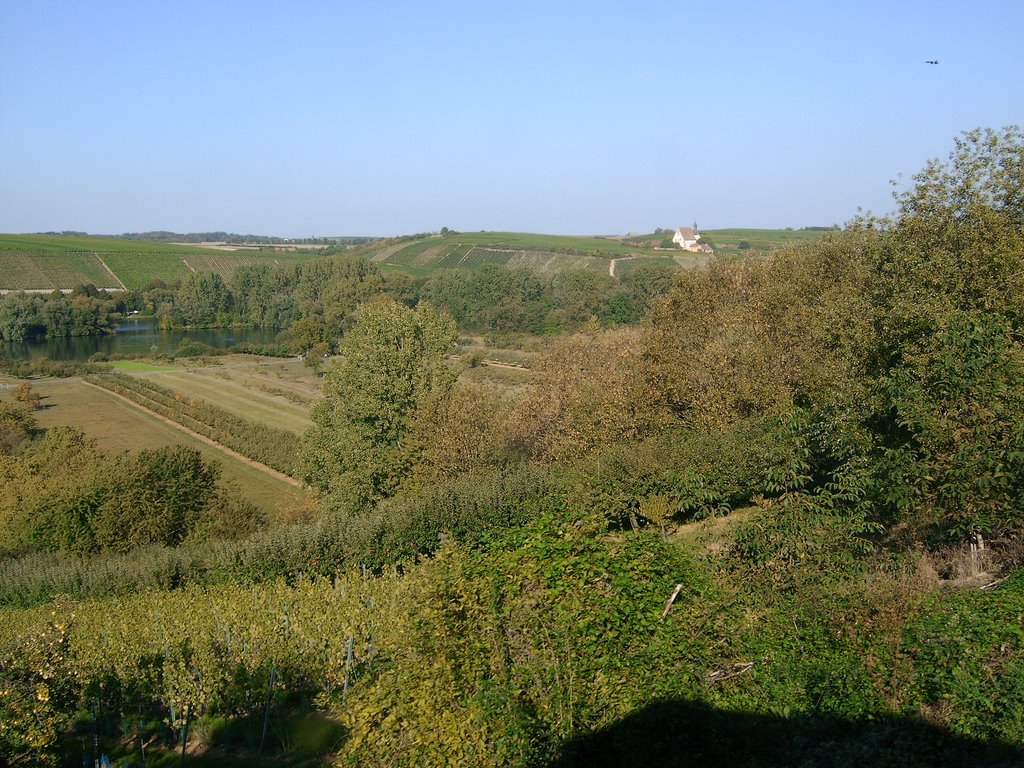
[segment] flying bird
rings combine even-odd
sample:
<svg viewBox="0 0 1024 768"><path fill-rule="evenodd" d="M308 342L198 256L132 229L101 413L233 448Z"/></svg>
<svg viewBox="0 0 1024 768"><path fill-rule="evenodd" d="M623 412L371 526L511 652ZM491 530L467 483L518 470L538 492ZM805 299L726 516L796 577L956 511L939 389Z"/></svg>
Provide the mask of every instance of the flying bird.
<svg viewBox="0 0 1024 768"><path fill-rule="evenodd" d="M928 60L924 63L934 65L940 64L938 60Z"/></svg>

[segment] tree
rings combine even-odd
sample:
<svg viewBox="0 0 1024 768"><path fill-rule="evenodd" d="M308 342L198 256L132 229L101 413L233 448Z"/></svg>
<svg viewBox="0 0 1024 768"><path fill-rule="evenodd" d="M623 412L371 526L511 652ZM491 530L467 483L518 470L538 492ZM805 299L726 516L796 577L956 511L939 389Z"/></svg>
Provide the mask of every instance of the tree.
<svg viewBox="0 0 1024 768"><path fill-rule="evenodd" d="M22 381L13 389L12 396L15 400L23 403L32 410L38 410L41 405L41 400L39 396L28 381Z"/></svg>
<svg viewBox="0 0 1024 768"><path fill-rule="evenodd" d="M179 544L198 523L216 498L220 468L218 464L205 462L198 450L181 446L173 446L152 450L144 450L133 456L123 456L117 463L110 491L98 509L93 527L98 548L125 552L139 546L153 544L172 546Z"/></svg>
<svg viewBox="0 0 1024 768"><path fill-rule="evenodd" d="M342 340L339 360L332 365L325 378L323 399L312 411L313 426L305 436L303 479L338 507L361 508L392 494L416 462L418 452L415 425L434 395L447 391L455 378L444 361L456 338L456 326L448 315L423 302L412 311L389 298L378 298L360 307L354 327Z"/></svg>
<svg viewBox="0 0 1024 768"><path fill-rule="evenodd" d="M232 304L232 298L229 289L219 274L212 272L193 272L183 280L175 299L175 308L187 325L194 326L208 326L218 322L218 316L229 311Z"/></svg>
<svg viewBox="0 0 1024 768"><path fill-rule="evenodd" d="M11 403L0 401L0 456L12 453L21 445L28 442L37 430L37 424L28 408Z"/></svg>

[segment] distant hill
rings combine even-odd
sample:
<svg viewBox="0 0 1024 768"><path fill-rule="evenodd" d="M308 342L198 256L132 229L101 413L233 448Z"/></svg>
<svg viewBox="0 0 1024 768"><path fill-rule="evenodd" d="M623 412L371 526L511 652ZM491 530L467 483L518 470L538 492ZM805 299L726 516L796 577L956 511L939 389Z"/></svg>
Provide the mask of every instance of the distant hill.
<svg viewBox="0 0 1024 768"><path fill-rule="evenodd" d="M816 240L822 237L825 232L831 231L834 227L807 227L799 229L748 229L732 228L709 230L698 230L702 240L712 246L717 253L725 255L749 250L761 252L769 251L789 244ZM632 234L622 238L621 242L625 245L641 248L649 248L662 245L666 240L670 241L673 235L673 230L663 229L647 234Z"/></svg>
<svg viewBox="0 0 1024 768"><path fill-rule="evenodd" d="M439 269L454 268L475 268L488 264L512 267L526 267L542 273L551 273L569 269L587 269L609 272L611 260L649 260L672 261L684 266L693 266L702 262L699 256L679 251L629 245L614 237L572 236L503 232L435 234L376 243L364 249L370 259L381 266L414 274L428 274Z"/></svg>
<svg viewBox="0 0 1024 768"><path fill-rule="evenodd" d="M670 232L619 237L573 236L507 232L425 233L395 238L345 237L299 240L218 232L181 234L162 231L107 237L70 233L22 235L0 235L0 290L36 290L71 289L84 283L111 289L141 289L156 278L171 284L194 271L214 271L228 281L238 266L262 263L277 266L304 261L343 251L370 259L384 269L426 276L440 269L478 268L486 264L529 268L545 275L570 269L585 269L621 275L647 262L673 263L687 268L705 264L709 257L660 246ZM721 254L751 254L821 237L825 228L797 230L730 229L701 231L703 237Z"/></svg>
<svg viewBox="0 0 1024 768"><path fill-rule="evenodd" d="M153 242L198 244L207 243L219 243L235 245L315 245L319 246L344 245L362 245L381 239L377 237L355 236L337 236L298 238L283 238L278 236L230 233L221 231L193 233L178 233L160 230L136 233L97 235L76 231L46 232L34 233L38 235L64 237L88 237L102 239L115 239Z"/></svg>
<svg viewBox="0 0 1024 768"><path fill-rule="evenodd" d="M322 252L315 250L285 250L272 247L265 250L226 250L148 241L86 236L14 235L0 234L0 290L38 290L69 289L88 283L104 289L141 289L156 278L171 284L194 271L215 271L227 280L239 265L265 263L276 265L316 258Z"/></svg>

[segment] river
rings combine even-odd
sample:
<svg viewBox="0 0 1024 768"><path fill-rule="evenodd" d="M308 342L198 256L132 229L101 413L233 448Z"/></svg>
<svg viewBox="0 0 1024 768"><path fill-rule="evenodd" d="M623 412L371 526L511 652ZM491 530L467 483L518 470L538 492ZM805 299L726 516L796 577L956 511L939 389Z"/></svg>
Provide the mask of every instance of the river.
<svg viewBox="0 0 1024 768"><path fill-rule="evenodd" d="M113 334L52 339L42 339L30 342L0 344L7 355L15 359L32 359L44 357L54 360L84 361L97 352L126 355L155 353L172 354L182 340L187 339L215 347L226 347L241 342L258 343L272 343L278 330L248 327L183 330L161 330L155 319L147 317L123 318Z"/></svg>

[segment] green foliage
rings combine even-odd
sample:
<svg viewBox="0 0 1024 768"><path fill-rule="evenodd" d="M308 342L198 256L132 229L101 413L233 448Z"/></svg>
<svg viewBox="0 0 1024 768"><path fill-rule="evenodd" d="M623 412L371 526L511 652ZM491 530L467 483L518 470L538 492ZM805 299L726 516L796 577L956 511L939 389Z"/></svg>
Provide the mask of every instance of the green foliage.
<svg viewBox="0 0 1024 768"><path fill-rule="evenodd" d="M204 327L216 324L231 308L231 296L227 286L219 274L211 272L191 272L181 283L175 299L175 309L187 326Z"/></svg>
<svg viewBox="0 0 1024 768"><path fill-rule="evenodd" d="M205 533L223 537L249 534L265 521L253 506L237 500L232 490L218 485L219 465L205 463L197 449L170 447L107 458L78 429L50 429L40 439L22 443L14 453L0 456L0 477L4 480L0 500L0 545L11 552L26 548L82 554L103 550L122 552L144 545L174 546L190 535Z"/></svg>
<svg viewBox="0 0 1024 768"><path fill-rule="evenodd" d="M258 344L246 342L240 342L230 348L230 352L244 354L283 358L294 357L296 353L291 344L278 342L267 344Z"/></svg>
<svg viewBox="0 0 1024 768"><path fill-rule="evenodd" d="M69 649L69 641L63 607L57 607L49 620L0 650L0 754L10 766L57 766L60 759L59 739L69 725L78 697L78 681L65 673L65 665Z"/></svg>
<svg viewBox="0 0 1024 768"><path fill-rule="evenodd" d="M527 466L507 471L487 470L466 474L451 480L408 489L396 496L381 502L373 510L356 513L338 512L327 516L321 521L322 564L358 562L379 571L397 563L414 562L418 557L431 555L446 542L477 542L480 538L529 523L561 488L560 480L553 472Z"/></svg>
<svg viewBox="0 0 1024 768"><path fill-rule="evenodd" d="M226 350L219 349L206 344L185 338L180 341L173 354L174 357L183 357L196 358L208 356L216 356L226 354Z"/></svg>
<svg viewBox="0 0 1024 768"><path fill-rule="evenodd" d="M973 313L957 315L921 350L891 374L886 391L893 413L893 433L889 437L891 449L883 456L882 472L887 479L886 494L890 515L911 514L917 516L920 524L931 524L955 538L1016 528L1024 522L1020 515L1024 477L1024 360L1013 332L1005 321Z"/></svg>
<svg viewBox="0 0 1024 768"><path fill-rule="evenodd" d="M312 410L313 427L305 437L303 455L303 479L342 509L360 508L393 494L398 484L418 460L414 424L432 396L449 388L454 377L444 362L457 337L453 321L427 304L420 304L414 311L387 299L362 305L355 325L342 341L341 358L331 366L324 381L324 398Z"/></svg>
<svg viewBox="0 0 1024 768"><path fill-rule="evenodd" d="M0 341L21 342L41 338L62 338L72 336L96 335L113 332L113 324L118 316L117 302L104 294L100 297L85 294L66 296L57 290L46 296L21 293L10 293L0 298Z"/></svg>
<svg viewBox="0 0 1024 768"><path fill-rule="evenodd" d="M694 670L707 662L703 649L683 639L710 618L701 603L710 586L692 563L653 536L606 538L557 516L545 515L519 530L498 536L482 550L446 549L431 565L417 607L394 630L402 646L385 650L392 662L372 669L366 681L352 692L353 722L360 724L343 751L344 764L377 764L386 759L397 765L438 764L455 760L481 765L535 765L553 757L559 741L571 734L611 723L647 698L694 690ZM684 586L668 621L660 621L666 599L678 582Z"/></svg>
<svg viewBox="0 0 1024 768"><path fill-rule="evenodd" d="M0 455L11 454L21 445L32 438L38 427L29 407L22 404L0 401Z"/></svg>
<svg viewBox="0 0 1024 768"><path fill-rule="evenodd" d="M942 713L946 726L959 733L985 739L1000 739L1024 748L1024 572L1019 572L993 592L960 592L935 594L922 612L911 620L906 632L904 652L913 659L919 696L932 709Z"/></svg>
<svg viewBox="0 0 1024 768"><path fill-rule="evenodd" d="M111 370L109 365L92 361L85 363L73 361L57 361L44 358L36 358L29 360L16 360L0 355L0 371L19 378L28 378L36 376L57 377L63 378L88 374L104 373Z"/></svg>
<svg viewBox="0 0 1024 768"><path fill-rule="evenodd" d="M141 452L120 462L105 501L98 509L94 526L96 541L98 548L123 552L142 545L157 544L173 546L181 542L196 525L214 500L220 466L206 464L198 450L180 447Z"/></svg>

